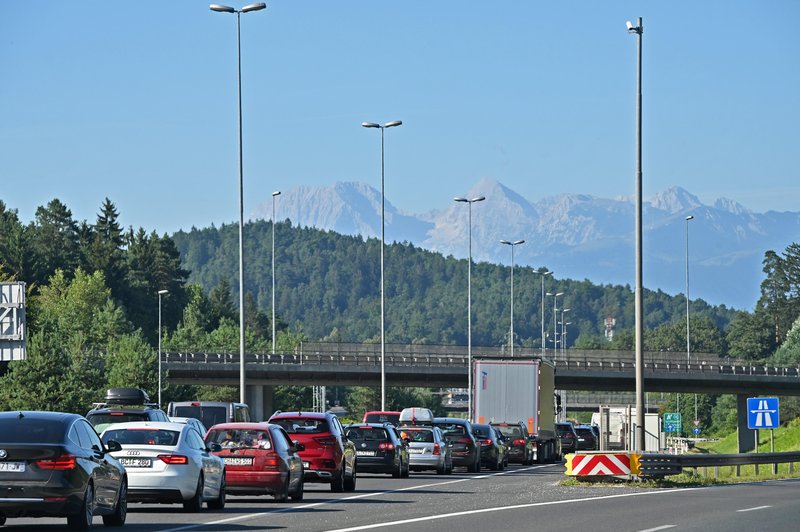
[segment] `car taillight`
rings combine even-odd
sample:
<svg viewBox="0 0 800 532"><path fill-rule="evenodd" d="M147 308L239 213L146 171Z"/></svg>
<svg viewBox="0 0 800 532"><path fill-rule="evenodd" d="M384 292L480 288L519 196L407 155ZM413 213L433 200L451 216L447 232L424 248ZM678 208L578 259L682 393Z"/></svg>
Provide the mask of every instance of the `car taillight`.
<svg viewBox="0 0 800 532"><path fill-rule="evenodd" d="M525 440L521 439L517 439L512 441L512 445L517 446L524 446L525 444Z"/></svg>
<svg viewBox="0 0 800 532"><path fill-rule="evenodd" d="M67 470L74 469L77 464L75 455L64 455L53 459L44 459L36 460L35 463L40 469L51 470Z"/></svg>
<svg viewBox="0 0 800 532"><path fill-rule="evenodd" d="M393 443L389 442L383 442L379 444L378 449L381 450L394 450L395 447Z"/></svg>
<svg viewBox="0 0 800 532"><path fill-rule="evenodd" d="M491 446L493 443L494 442L490 439L485 439L481 441L482 445Z"/></svg>
<svg viewBox="0 0 800 532"><path fill-rule="evenodd" d="M276 457L269 457L264 460L264 469L269 470L277 470L279 465L279 459Z"/></svg>
<svg viewBox="0 0 800 532"><path fill-rule="evenodd" d="M315 438L315 441L322 445L331 446L335 445L337 441L335 437L329 436L327 437L321 437Z"/></svg>
<svg viewBox="0 0 800 532"><path fill-rule="evenodd" d="M188 457L183 455L163 454L156 457L161 460L165 463L171 465L183 465L188 464Z"/></svg>
<svg viewBox="0 0 800 532"><path fill-rule="evenodd" d="M438 443L434 443L433 450L433 455L440 455L441 453L441 449L439 444Z"/></svg>

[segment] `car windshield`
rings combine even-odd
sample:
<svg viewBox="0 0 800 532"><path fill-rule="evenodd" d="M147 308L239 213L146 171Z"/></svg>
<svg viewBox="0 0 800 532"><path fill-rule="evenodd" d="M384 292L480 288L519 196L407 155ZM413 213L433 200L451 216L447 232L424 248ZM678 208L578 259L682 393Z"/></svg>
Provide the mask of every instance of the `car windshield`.
<svg viewBox="0 0 800 532"><path fill-rule="evenodd" d="M226 430L210 430L206 438L206 443L218 443L224 448L231 448L254 447L262 449L271 449L272 445L268 430L252 429L240 429Z"/></svg>
<svg viewBox="0 0 800 532"><path fill-rule="evenodd" d="M391 423L396 425L399 421L399 414L375 413L366 413L364 423Z"/></svg>
<svg viewBox="0 0 800 532"><path fill-rule="evenodd" d="M125 428L121 429L110 429L105 431L102 436L103 443L108 443L108 441L113 440L123 445L147 445L170 446L176 446L179 440L180 432L176 431L150 428Z"/></svg>
<svg viewBox="0 0 800 532"><path fill-rule="evenodd" d="M288 434L314 434L331 432L326 419L306 418L281 418L272 420L271 423L276 424L284 428Z"/></svg>
<svg viewBox="0 0 800 532"><path fill-rule="evenodd" d="M175 406L173 416L180 417L195 418L201 420L206 427L210 427L214 425L229 422L228 418L227 407L221 406L185 405L187 406Z"/></svg>
<svg viewBox="0 0 800 532"><path fill-rule="evenodd" d="M370 427L353 427L348 430L347 434L348 438L354 441L388 441L389 436L384 428Z"/></svg>
<svg viewBox="0 0 800 532"><path fill-rule="evenodd" d="M113 424L127 422L148 421L150 420L148 414L141 412L115 412L111 413L105 413L89 414L86 419L92 424L97 432L101 433Z"/></svg>
<svg viewBox="0 0 800 532"><path fill-rule="evenodd" d="M63 421L51 419L43 419L21 418L15 417L0 420L0 442L13 444L18 443L51 443L63 441L65 426Z"/></svg>
<svg viewBox="0 0 800 532"><path fill-rule="evenodd" d="M495 425L494 427L505 437L513 439L519 439L523 437L522 431L519 426L505 425Z"/></svg>
<svg viewBox="0 0 800 532"><path fill-rule="evenodd" d="M408 439L412 442L430 443L434 442L434 438L433 431L429 429L416 429L402 428L400 434L403 439Z"/></svg>

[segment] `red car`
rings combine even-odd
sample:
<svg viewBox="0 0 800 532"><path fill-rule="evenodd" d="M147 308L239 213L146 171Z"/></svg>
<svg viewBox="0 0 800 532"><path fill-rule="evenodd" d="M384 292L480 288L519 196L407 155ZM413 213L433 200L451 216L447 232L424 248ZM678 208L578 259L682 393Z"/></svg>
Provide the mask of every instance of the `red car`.
<svg viewBox="0 0 800 532"><path fill-rule="evenodd" d="M274 496L277 501L283 502L289 498L293 501L302 501L304 493L303 462L297 453L302 450L303 446L292 441L283 429L279 426L266 423L223 423L212 426L205 438L206 444L217 443L223 450L213 453L223 458L225 465L226 490L230 494L269 494Z"/></svg>
<svg viewBox="0 0 800 532"><path fill-rule="evenodd" d="M356 484L356 452L354 443L346 438L343 428L337 416L330 413L304 412L284 412L275 414L269 419L269 423L278 425L284 429L292 439L300 443L304 448L298 452L303 462L305 481L314 482L330 483L332 492L354 491Z"/></svg>

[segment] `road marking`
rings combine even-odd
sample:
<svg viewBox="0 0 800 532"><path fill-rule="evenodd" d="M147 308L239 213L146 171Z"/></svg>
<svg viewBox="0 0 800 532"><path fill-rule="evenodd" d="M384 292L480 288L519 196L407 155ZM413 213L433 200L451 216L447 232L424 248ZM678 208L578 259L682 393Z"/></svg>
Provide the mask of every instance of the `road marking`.
<svg viewBox="0 0 800 532"><path fill-rule="evenodd" d="M160 532L175 532L200 528L257 518L266 514L286 513L313 508L329 504L333 504L390 494L470 481L534 470L552 466L542 465L484 475L478 475L470 477L402 488L361 494L342 498L328 500L284 508L269 510L201 523L165 529Z"/></svg>
<svg viewBox="0 0 800 532"><path fill-rule="evenodd" d="M439 514L422 517L390 522L384 522L373 524L327 531L330 532L352 532L407 524L428 521L486 513L527 508L578 503L621 498L654 495L662 495L666 493L672 493L699 490L705 488L678 488L669 490L661 490L649 492L630 493L578 499L523 504L493 508L489 508L443 514Z"/></svg>
<svg viewBox="0 0 800 532"><path fill-rule="evenodd" d="M746 512L760 510L765 509L773 507L769 505L763 505L765 506L761 506L737 510L737 512Z"/></svg>
<svg viewBox="0 0 800 532"><path fill-rule="evenodd" d="M656 527L647 529L639 531L640 532L655 532L672 528L674 528L678 525L664 525Z"/></svg>

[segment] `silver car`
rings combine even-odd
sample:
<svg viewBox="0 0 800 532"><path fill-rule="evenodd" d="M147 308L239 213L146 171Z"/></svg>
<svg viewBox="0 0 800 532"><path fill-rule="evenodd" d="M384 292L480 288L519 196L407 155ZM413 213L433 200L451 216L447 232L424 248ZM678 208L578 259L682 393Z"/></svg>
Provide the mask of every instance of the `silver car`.
<svg viewBox="0 0 800 532"><path fill-rule="evenodd" d="M451 474L453 470L451 446L446 440L438 427L420 426L402 426L398 428L401 436L408 444L409 459L410 469L414 471L429 470L434 470L439 474Z"/></svg>
<svg viewBox="0 0 800 532"><path fill-rule="evenodd" d="M110 453L126 467L129 485L128 500L132 502L165 503L182 503L185 510L191 512L200 511L205 501L211 509L223 509L225 504L225 473L223 460L211 452L221 450L219 444L211 444L208 448L197 430L189 424L166 422L131 422L111 425L100 435L103 442L114 440L122 446L122 450Z"/></svg>

